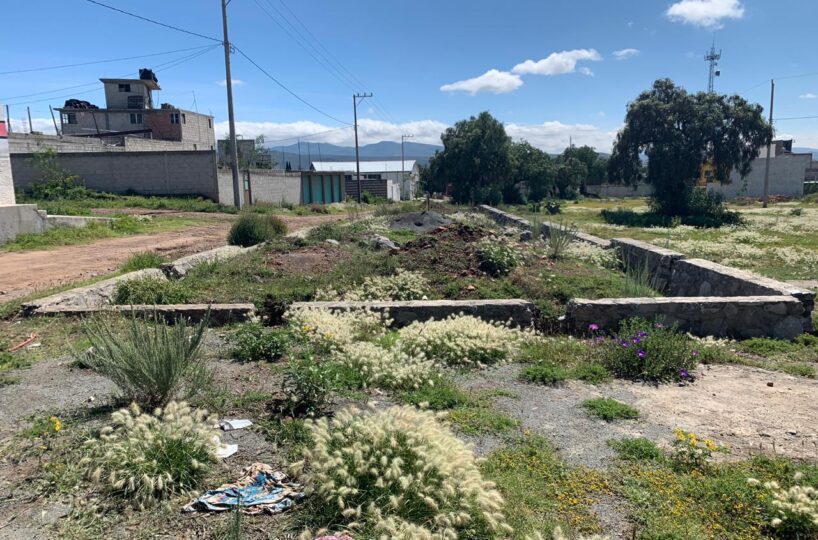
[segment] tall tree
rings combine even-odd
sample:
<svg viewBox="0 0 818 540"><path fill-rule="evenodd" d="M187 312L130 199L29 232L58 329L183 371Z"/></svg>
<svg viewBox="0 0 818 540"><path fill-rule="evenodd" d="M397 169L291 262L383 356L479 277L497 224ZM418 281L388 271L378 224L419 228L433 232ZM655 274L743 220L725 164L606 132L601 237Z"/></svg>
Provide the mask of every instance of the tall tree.
<svg viewBox="0 0 818 540"><path fill-rule="evenodd" d="M442 134L443 151L436 154L430 162L429 169L430 185L441 186L452 185L452 199L459 203L496 203L501 200L504 188L511 181L509 157L510 140L501 123L494 118L487 112L482 112L477 116L458 122Z"/></svg>
<svg viewBox="0 0 818 540"><path fill-rule="evenodd" d="M528 200L539 201L554 194L555 188L555 172L554 165L549 155L525 141L510 144L509 157L512 174L511 187L515 189L524 184L528 189Z"/></svg>
<svg viewBox="0 0 818 540"><path fill-rule="evenodd" d="M750 173L752 160L757 157L762 146L769 144L772 138L772 127L762 118L762 106L751 104L738 95L728 96L702 92L690 94L667 78L655 81L651 89L640 94L637 99L628 105L624 128L618 133L609 164L609 178L626 182L637 182L641 177L640 157L643 152L648 157L647 180L654 188L653 207L655 211L670 216L690 214L693 192L701 165L708 161L714 165L717 180L725 182L734 168L742 177Z"/></svg>
<svg viewBox="0 0 818 540"><path fill-rule="evenodd" d="M560 198L573 199L577 197L588 175L588 168L582 161L575 157L570 155L559 157L556 170L556 185Z"/></svg>

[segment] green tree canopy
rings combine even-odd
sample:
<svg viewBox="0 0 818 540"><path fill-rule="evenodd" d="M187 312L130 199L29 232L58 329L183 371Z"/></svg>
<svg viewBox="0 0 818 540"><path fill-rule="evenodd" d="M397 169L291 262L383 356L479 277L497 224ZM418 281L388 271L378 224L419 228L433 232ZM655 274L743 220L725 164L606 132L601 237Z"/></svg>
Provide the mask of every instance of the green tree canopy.
<svg viewBox="0 0 818 540"><path fill-rule="evenodd" d="M555 166L549 155L525 141L510 144L509 155L512 177L510 185L514 188L524 183L528 189L528 199L532 201L540 201L545 198L553 195L555 186Z"/></svg>
<svg viewBox="0 0 818 540"><path fill-rule="evenodd" d="M723 183L734 168L742 177L750 173L752 160L758 156L761 147L770 143L773 129L762 117L762 106L748 102L738 95L728 96L702 92L690 94L667 78L655 81L651 89L640 94L637 99L628 105L624 128L618 133L608 168L609 178L616 181L636 183L641 177L640 155L644 153L648 157L647 180L654 188L653 207L657 212L669 216L690 214L694 188L702 162L712 162L715 167L716 178Z"/></svg>
<svg viewBox="0 0 818 540"><path fill-rule="evenodd" d="M452 185L452 199L458 203L497 203L502 199L504 188L511 182L509 152L511 142L502 124L487 112L482 112L477 116L458 122L452 127L447 129L442 136L444 149L433 156L428 166L427 185L435 190L444 190L445 186Z"/></svg>

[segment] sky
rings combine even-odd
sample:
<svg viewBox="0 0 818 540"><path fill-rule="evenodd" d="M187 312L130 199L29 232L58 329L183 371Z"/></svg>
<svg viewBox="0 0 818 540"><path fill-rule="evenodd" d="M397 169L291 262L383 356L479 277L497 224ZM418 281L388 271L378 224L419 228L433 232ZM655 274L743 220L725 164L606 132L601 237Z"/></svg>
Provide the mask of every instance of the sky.
<svg viewBox="0 0 818 540"><path fill-rule="evenodd" d="M667 76L690 91L707 90L708 66L703 57L713 41L722 54L715 89L721 93L737 93L768 108L770 79L777 78L774 113L776 135L795 139L795 146L818 147L818 118L795 120L791 117L818 116L818 58L812 39L818 8L816 0L645 0L548 2L541 0L416 0L408 3L391 0L231 0L228 9L237 132L246 138L264 135L267 141L283 145L306 140L352 145L353 93L374 93L358 106L360 144L411 136L415 142L439 144L441 132L456 122L486 110L502 121L512 139L525 139L546 151L559 152L572 140L606 153L623 121L627 104L656 80ZM0 59L0 102L10 106L13 128L21 129L29 105L35 130L54 133L49 110L72 96L105 106L99 77L137 76L139 67L154 67L163 90L153 100L214 115L218 137L228 132L220 2L216 0L98 0L198 35L158 26L84 0L7 0L4 47ZM43 68L91 62L97 63L71 67Z"/></svg>

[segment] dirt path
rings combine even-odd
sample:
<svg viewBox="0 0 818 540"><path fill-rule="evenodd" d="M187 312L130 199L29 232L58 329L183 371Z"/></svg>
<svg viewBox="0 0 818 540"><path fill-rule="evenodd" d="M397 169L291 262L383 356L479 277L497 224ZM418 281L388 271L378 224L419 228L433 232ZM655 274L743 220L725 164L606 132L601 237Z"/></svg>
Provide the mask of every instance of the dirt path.
<svg viewBox="0 0 818 540"><path fill-rule="evenodd" d="M65 246L47 250L0 253L0 303L25 296L39 290L88 279L114 271L134 253L151 250L170 257L182 256L214 248L225 244L227 233L235 216L227 214L210 214L175 212L161 212L165 215L176 215L186 217L211 217L213 222L176 231L105 239L89 244ZM343 219L346 215L289 216L283 217L291 232L332 220Z"/></svg>

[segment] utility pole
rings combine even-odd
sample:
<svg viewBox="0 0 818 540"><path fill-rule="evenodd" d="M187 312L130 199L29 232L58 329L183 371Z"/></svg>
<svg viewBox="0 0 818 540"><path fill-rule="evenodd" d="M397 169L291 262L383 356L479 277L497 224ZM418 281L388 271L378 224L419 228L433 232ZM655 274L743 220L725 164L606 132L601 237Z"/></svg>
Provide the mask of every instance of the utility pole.
<svg viewBox="0 0 818 540"><path fill-rule="evenodd" d="M373 93L365 94L359 94L357 93L353 95L354 115L355 148L356 162L357 192L357 201L360 205L362 197L360 171L359 151L358 140L357 108L358 101L359 97L362 100L368 97L372 97Z"/></svg>
<svg viewBox="0 0 818 540"><path fill-rule="evenodd" d="M29 133L33 133L33 128L30 110L30 107L27 106L27 111L29 127Z"/></svg>
<svg viewBox="0 0 818 540"><path fill-rule="evenodd" d="M225 64L229 133L229 147L233 188L233 193L234 205L240 209L243 201L238 166L238 149L236 137L235 122L233 103L232 80L230 62L231 47L228 35L227 8L228 0L221 0L222 15L223 23L223 42L225 57Z"/></svg>
<svg viewBox="0 0 818 540"><path fill-rule="evenodd" d="M721 57L721 49L717 53L715 49L714 42L709 50L706 54L704 58L709 64L708 93L714 93L714 78L720 76L720 71L715 69Z"/></svg>
<svg viewBox="0 0 818 540"><path fill-rule="evenodd" d="M301 159L301 154L300 139L298 139L298 151L299 157L298 161L299 165L298 169L300 172L302 168Z"/></svg>
<svg viewBox="0 0 818 540"><path fill-rule="evenodd" d="M49 104L49 108L52 119L53 124L55 129L55 133L57 136L61 136L60 130L58 129L55 118L52 106L50 105Z"/></svg>
<svg viewBox="0 0 818 540"><path fill-rule="evenodd" d="M763 206L765 209L768 205L769 195L769 177L771 153L772 138L767 145L765 165L765 169L763 193ZM774 90L774 80L771 78L771 93L770 97L769 120L770 125L772 128L773 120Z"/></svg>
<svg viewBox="0 0 818 540"><path fill-rule="evenodd" d="M401 178L401 189L405 181L405 173L404 150L404 142L406 138L411 138L414 136L411 134L402 134L401 137L401 160L402 166L401 173L402 171ZM410 201L413 197L415 193L409 193Z"/></svg>
<svg viewBox="0 0 818 540"><path fill-rule="evenodd" d="M12 125L9 106L5 104L5 108L7 123L7 128L9 133L13 132L12 131Z"/></svg>

